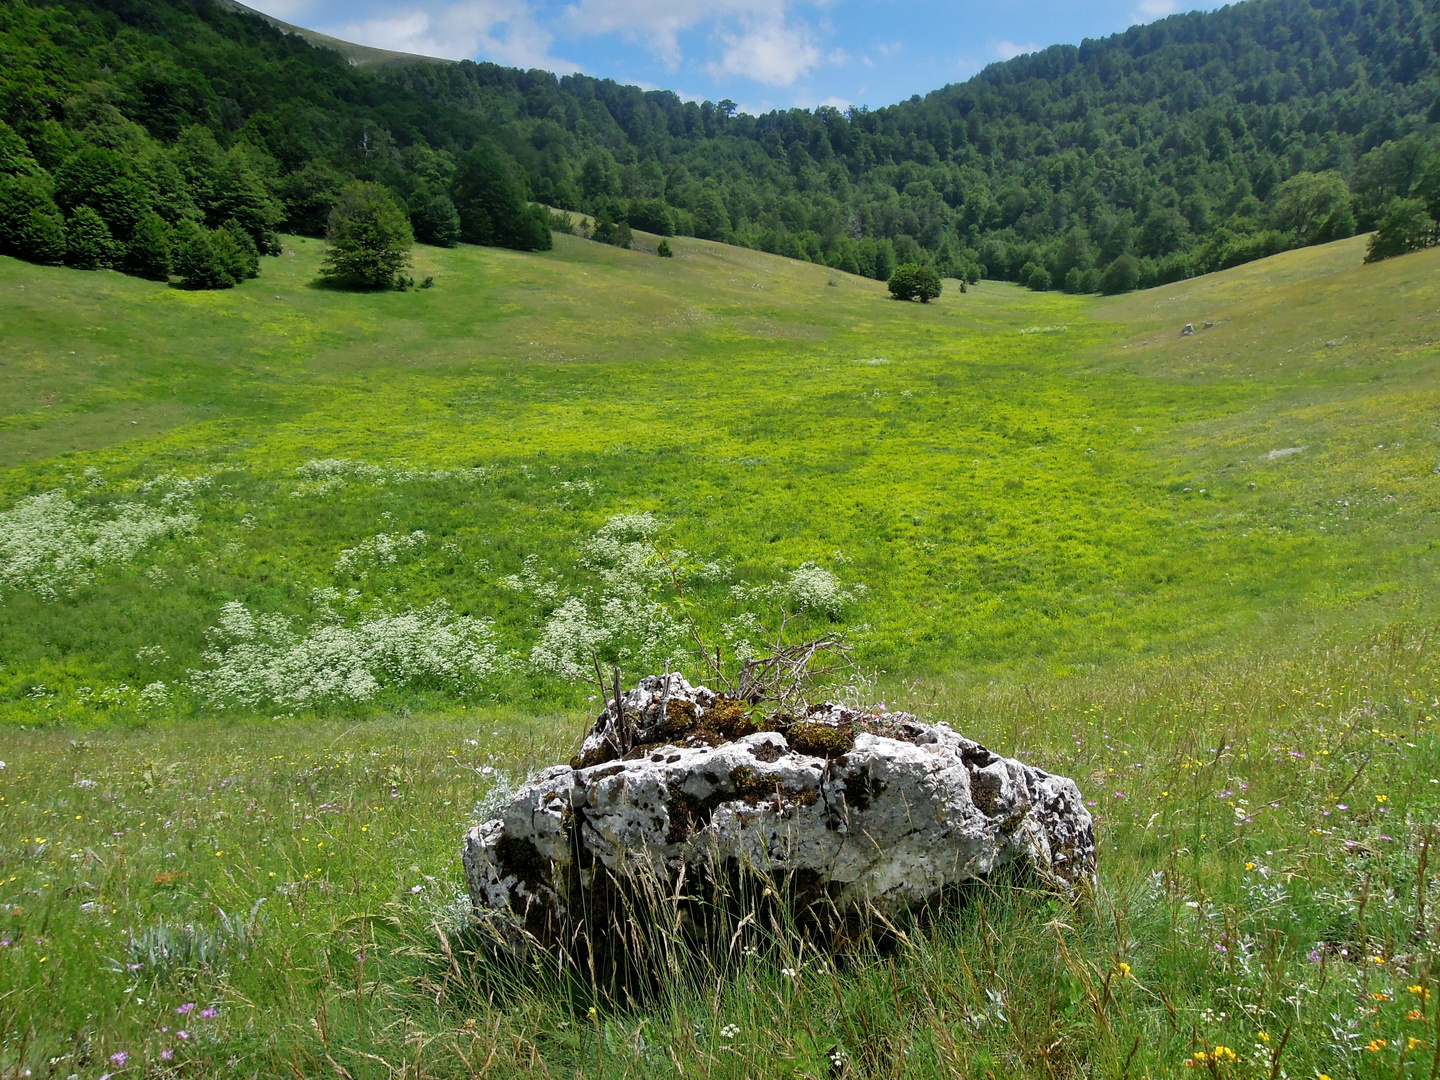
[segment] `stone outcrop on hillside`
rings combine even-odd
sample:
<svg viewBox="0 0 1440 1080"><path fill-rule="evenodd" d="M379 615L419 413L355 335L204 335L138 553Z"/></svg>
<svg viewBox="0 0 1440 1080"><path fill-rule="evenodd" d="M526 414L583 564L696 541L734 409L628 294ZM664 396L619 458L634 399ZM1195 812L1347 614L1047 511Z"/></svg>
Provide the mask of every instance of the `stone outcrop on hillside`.
<svg viewBox="0 0 1440 1080"><path fill-rule="evenodd" d="M511 914L542 939L559 940L589 913L605 908L597 894L637 867L695 882L737 868L752 868L789 887L798 902L843 912L870 907L887 914L931 900L955 884L986 876L1007 863L1021 860L1063 890L1092 878L1096 858L1091 819L1075 782L998 755L941 724L927 724L906 713L866 714L834 705L816 706L801 718L774 717L757 727L747 703L729 700L674 676L646 678L623 698L623 718L611 702L571 764L547 768L523 786L499 817L480 824L466 835L463 856L470 895L477 910Z"/></svg>

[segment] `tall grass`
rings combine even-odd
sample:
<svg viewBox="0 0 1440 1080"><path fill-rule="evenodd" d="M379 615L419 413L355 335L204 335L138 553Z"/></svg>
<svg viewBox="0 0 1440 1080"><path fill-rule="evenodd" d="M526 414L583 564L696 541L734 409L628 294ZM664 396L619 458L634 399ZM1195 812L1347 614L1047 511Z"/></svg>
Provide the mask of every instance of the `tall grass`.
<svg viewBox="0 0 1440 1080"><path fill-rule="evenodd" d="M1099 820L1100 886L1069 901L1015 878L972 887L933 911L868 934L822 940L765 900L702 940L675 922L673 900L655 895L626 926L631 954L664 976L645 985L605 979L548 951L498 955L468 918L456 852L462 829L529 769L563 758L579 740L584 717L537 719L502 713L357 722L64 733L11 731L0 737L4 832L0 965L4 1068L98 1075L120 1051L134 1075L583 1076L1379 1076L1427 1074L1436 1061L1435 874L1440 656L1434 627L1398 623L1370 636L1013 683L888 685L887 694L1002 750L1076 774ZM145 962L141 944L165 933L215 944L173 951L175 962ZM233 913L250 913L241 948Z"/></svg>

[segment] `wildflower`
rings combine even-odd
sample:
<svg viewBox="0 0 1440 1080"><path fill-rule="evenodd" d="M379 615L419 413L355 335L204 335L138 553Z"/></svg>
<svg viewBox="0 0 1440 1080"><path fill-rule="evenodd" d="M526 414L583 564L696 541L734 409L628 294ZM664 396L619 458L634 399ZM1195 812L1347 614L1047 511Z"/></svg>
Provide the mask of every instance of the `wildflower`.
<svg viewBox="0 0 1440 1080"><path fill-rule="evenodd" d="M1385 962L1384 957L1376 955L1370 957L1371 962L1377 964L1384 964Z"/></svg>
<svg viewBox="0 0 1440 1080"><path fill-rule="evenodd" d="M1413 995L1420 996L1427 1001L1431 996L1430 991L1420 984L1407 986L1407 991Z"/></svg>
<svg viewBox="0 0 1440 1080"><path fill-rule="evenodd" d="M590 1006L587 1011L587 1017L592 1021L598 1021L598 1009L594 1006Z"/></svg>
<svg viewBox="0 0 1440 1080"><path fill-rule="evenodd" d="M1307 955L1307 960L1312 963L1319 963L1322 959L1322 955L1319 949L1312 949Z"/></svg>
<svg viewBox="0 0 1440 1080"><path fill-rule="evenodd" d="M722 1039L730 1040L738 1036L740 1030L737 1024L726 1024L720 1031L720 1035Z"/></svg>
<svg viewBox="0 0 1440 1080"><path fill-rule="evenodd" d="M188 1040L190 1037L189 1033L183 1029L176 1031L176 1036L182 1040Z"/></svg>
<svg viewBox="0 0 1440 1080"><path fill-rule="evenodd" d="M785 967L781 969L781 976L788 978L795 978L799 972L794 968Z"/></svg>
<svg viewBox="0 0 1440 1080"><path fill-rule="evenodd" d="M177 1015L186 1015L195 1009L195 1002L190 1002L180 1005L176 1010Z"/></svg>
<svg viewBox="0 0 1440 1080"><path fill-rule="evenodd" d="M165 1048L160 1051L159 1055L161 1060L168 1062L174 1060L174 1050L169 1048Z"/></svg>
<svg viewBox="0 0 1440 1080"><path fill-rule="evenodd" d="M1367 1045L1366 1050L1372 1053L1377 1053L1384 1049L1389 1045L1389 1041L1385 1039L1379 1039L1377 1038L1370 1041Z"/></svg>
<svg viewBox="0 0 1440 1080"><path fill-rule="evenodd" d="M1381 992L1372 992L1371 995L1372 999L1381 1002L1390 1000L1390 996L1388 994Z"/></svg>
<svg viewBox="0 0 1440 1080"><path fill-rule="evenodd" d="M1257 865L1253 861L1247 861L1245 865L1245 871L1253 871Z"/></svg>
<svg viewBox="0 0 1440 1080"><path fill-rule="evenodd" d="M1388 802L1388 796L1384 794L1377 794L1376 799L1377 803L1383 803Z"/></svg>
<svg viewBox="0 0 1440 1080"><path fill-rule="evenodd" d="M1427 1045L1425 1041L1412 1036L1407 1039L1407 1049L1412 1050L1423 1048Z"/></svg>
<svg viewBox="0 0 1440 1080"><path fill-rule="evenodd" d="M199 1013L199 1017L203 1019L214 1019L218 1014L218 1010L213 1007L208 1007Z"/></svg>
<svg viewBox="0 0 1440 1080"><path fill-rule="evenodd" d="M1424 1013L1419 1009L1413 1009L1406 1014L1406 1019L1411 1021L1424 1020Z"/></svg>
<svg viewBox="0 0 1440 1080"><path fill-rule="evenodd" d="M1271 1039L1268 1033L1263 1030L1258 1033L1258 1038L1264 1043L1268 1044L1271 1040Z"/></svg>
<svg viewBox="0 0 1440 1080"><path fill-rule="evenodd" d="M1125 962L1120 962L1117 966L1118 973L1123 977L1131 976L1132 972L1131 965Z"/></svg>
<svg viewBox="0 0 1440 1080"><path fill-rule="evenodd" d="M129 1056L128 1052L121 1050L109 1056L109 1061L118 1068L123 1068L128 1060Z"/></svg>

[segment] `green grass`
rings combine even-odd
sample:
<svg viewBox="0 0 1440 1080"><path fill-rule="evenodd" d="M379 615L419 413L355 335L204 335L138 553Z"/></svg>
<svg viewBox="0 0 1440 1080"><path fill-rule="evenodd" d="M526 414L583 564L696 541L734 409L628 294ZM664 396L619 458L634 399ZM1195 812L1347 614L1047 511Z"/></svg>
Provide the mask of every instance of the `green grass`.
<svg viewBox="0 0 1440 1080"><path fill-rule="evenodd" d="M211 477L184 500L194 532L153 542L59 600L7 588L0 615L0 955L0 1069L98 1077L122 1049L131 1075L1031 1075L1190 1075L1180 1062L1220 1043L1245 1060L1197 1066L1203 1075L1271 1075L1262 1030L1288 1075L1380 1076L1432 1068L1436 1001L1411 1021L1409 985L1436 987L1416 853L1440 802L1432 721L1440 711L1433 601L1440 456L1434 326L1440 304L1440 251L1362 267L1359 239L1108 302L986 284L926 306L893 304L879 284L740 249L682 240L672 261L559 236L552 254L420 249L414 270L436 289L360 296L312 287L321 245L296 241L252 283L216 295L0 260L0 510L52 489L106 517L118 501L158 507L177 477ZM810 559L868 590L845 614L877 695L1078 780L1101 817L1100 894L1073 907L1021 888L978 889L954 915L915 928L897 953L794 960L794 940L780 933L639 1010L592 998L550 973L494 970L454 936L458 837L495 781L567 756L584 728L584 693L524 666L466 695L423 684L393 685L367 704L215 710L193 677L223 603L320 620L314 589L356 590L349 610L401 610L438 601L493 623L506 651L528 655L546 608L502 583L531 557L569 589L585 580L577 547L613 514L649 510L667 521L666 544L727 566L729 578L694 590L711 623L738 610L727 584L773 580ZM358 574L335 568L337 555L377 532L428 534L424 550ZM384 469L322 492L295 469L331 457ZM191 1000L219 1011L176 1040L177 1007ZM145 943L167 942L182 955L160 963Z"/></svg>

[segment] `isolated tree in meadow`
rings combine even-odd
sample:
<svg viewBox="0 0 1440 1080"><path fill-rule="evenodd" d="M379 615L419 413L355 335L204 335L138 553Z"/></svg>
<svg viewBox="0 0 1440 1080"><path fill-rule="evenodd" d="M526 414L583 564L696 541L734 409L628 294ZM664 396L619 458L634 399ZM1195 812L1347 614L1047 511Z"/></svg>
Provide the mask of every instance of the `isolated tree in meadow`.
<svg viewBox="0 0 1440 1080"><path fill-rule="evenodd" d="M1430 216L1424 202L1418 199L1393 199L1384 210L1376 230L1369 243L1365 259L1367 263L1423 249L1435 241L1436 223Z"/></svg>
<svg viewBox="0 0 1440 1080"><path fill-rule="evenodd" d="M1025 283L1033 292L1049 291L1052 283L1050 273L1042 266L1036 266Z"/></svg>
<svg viewBox="0 0 1440 1080"><path fill-rule="evenodd" d="M889 290L896 300L917 300L924 303L941 295L941 281L938 273L933 266L912 263L903 263L896 268L888 283Z"/></svg>
<svg viewBox="0 0 1440 1080"><path fill-rule="evenodd" d="M409 218L389 190L378 184L357 181L344 189L331 213L327 233L329 247L321 269L322 279L362 288L393 288L402 278L402 270L409 264L413 235Z"/></svg>
<svg viewBox="0 0 1440 1080"><path fill-rule="evenodd" d="M673 251L667 239L662 239L658 244L656 252L657 256L664 258L669 258L673 257Z"/></svg>

